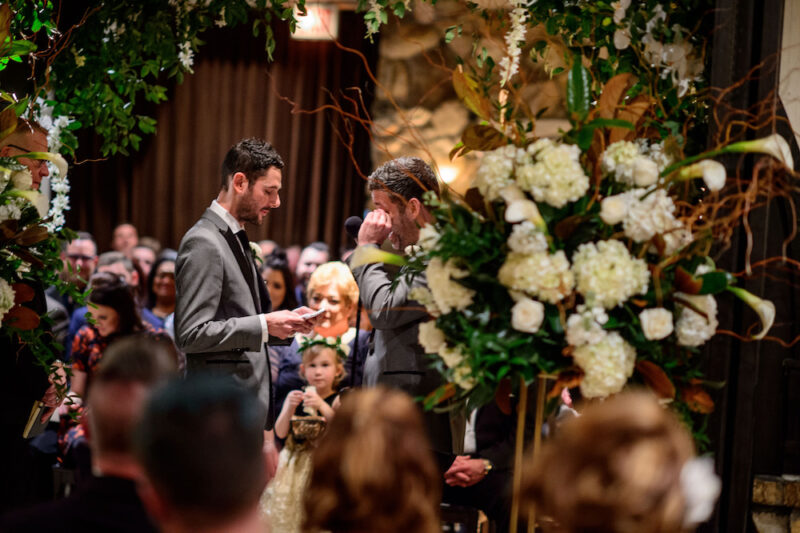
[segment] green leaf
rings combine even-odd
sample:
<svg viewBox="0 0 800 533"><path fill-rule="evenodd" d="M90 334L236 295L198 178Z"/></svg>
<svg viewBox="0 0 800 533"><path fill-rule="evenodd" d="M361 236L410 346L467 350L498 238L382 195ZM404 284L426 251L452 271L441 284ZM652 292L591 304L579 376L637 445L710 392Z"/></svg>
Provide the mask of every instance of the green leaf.
<svg viewBox="0 0 800 533"><path fill-rule="evenodd" d="M583 121L588 116L590 100L590 79L588 70L583 66L580 53L573 56L573 65L568 75L567 88L567 108L570 114L576 116L579 121Z"/></svg>
<svg viewBox="0 0 800 533"><path fill-rule="evenodd" d="M702 280L702 285L698 294L717 294L728 288L729 284L728 273L716 271L704 274L698 277Z"/></svg>

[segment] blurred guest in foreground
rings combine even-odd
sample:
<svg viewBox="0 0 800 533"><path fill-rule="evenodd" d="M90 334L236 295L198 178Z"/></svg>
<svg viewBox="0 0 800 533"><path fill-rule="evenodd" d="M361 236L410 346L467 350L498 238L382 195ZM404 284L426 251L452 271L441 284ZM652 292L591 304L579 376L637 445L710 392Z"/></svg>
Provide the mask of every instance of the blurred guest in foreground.
<svg viewBox="0 0 800 533"><path fill-rule="evenodd" d="M119 341L108 348L107 353L92 383L88 409L88 421L90 428L89 444L92 451L92 467L94 474L81 488L67 498L8 515L0 527L5 532L56 531L70 533L83 533L95 531L136 532L156 531L136 493L135 482L141 475L141 470L132 452L132 434L142 414L146 400L154 389L176 373L174 349L171 345L152 339L127 338Z"/></svg>
<svg viewBox="0 0 800 533"><path fill-rule="evenodd" d="M312 475L304 500L306 520L303 530L309 532L359 533L371 531L385 533L432 533L441 531L438 513L441 486L418 409L407 394L380 387L353 391L345 397L325 436L314 454Z"/></svg>
<svg viewBox="0 0 800 533"><path fill-rule="evenodd" d="M268 480L266 456L264 451L263 410L255 396L236 386L230 378L199 376L172 383L156 393L150 401L136 435L136 452L144 471L144 478L140 486L140 494L145 505L164 533L189 532L264 532L266 528L261 518L258 505L259 498Z"/></svg>
<svg viewBox="0 0 800 533"><path fill-rule="evenodd" d="M661 406L652 394L641 392L619 395L583 410L580 417L566 421L553 438L544 445L536 461L530 456L524 469L521 495L523 507L535 503L539 523L545 531L563 533L677 533L691 531L710 516L720 489L720 482L714 473L711 458L696 459L691 435L672 412Z"/></svg>

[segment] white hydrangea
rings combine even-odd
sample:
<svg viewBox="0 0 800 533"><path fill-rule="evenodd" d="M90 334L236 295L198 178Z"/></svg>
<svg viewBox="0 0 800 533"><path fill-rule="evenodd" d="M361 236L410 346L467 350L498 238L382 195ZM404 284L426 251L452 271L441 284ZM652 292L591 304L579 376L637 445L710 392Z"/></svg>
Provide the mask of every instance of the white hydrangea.
<svg viewBox="0 0 800 533"><path fill-rule="evenodd" d="M424 287L414 287L409 293L410 299L415 300L422 304L430 315L436 317L441 316L441 311L436 304L436 303L430 290Z"/></svg>
<svg viewBox="0 0 800 533"><path fill-rule="evenodd" d="M648 140L643 138L639 138L635 141L638 146L641 153L656 163L659 173L661 172L674 163L675 163L675 159L665 150L664 142L661 142L649 144Z"/></svg>
<svg viewBox="0 0 800 533"><path fill-rule="evenodd" d="M26 204L25 200L21 198L10 198L5 205L0 205L0 223L4 222L7 220L18 220L21 216L22 210Z"/></svg>
<svg viewBox="0 0 800 533"><path fill-rule="evenodd" d="M676 308L678 317L675 329L678 345L696 347L700 346L713 337L718 326L717 311L717 303L713 295L692 295L676 292L675 297L685 300L707 315L707 318L694 310L679 303Z"/></svg>
<svg viewBox="0 0 800 533"><path fill-rule="evenodd" d="M437 248L440 236L440 234L432 224L426 224L420 228L420 230L417 245L423 250L429 251Z"/></svg>
<svg viewBox="0 0 800 533"><path fill-rule="evenodd" d="M635 184L633 163L636 159L641 156L640 150L635 143L627 141L618 141L608 146L603 154L601 162L601 168L606 174L613 175L616 181L632 186Z"/></svg>
<svg viewBox="0 0 800 533"><path fill-rule="evenodd" d="M14 306L15 292L9 283L4 279L0 278L0 322L1 322L6 313Z"/></svg>
<svg viewBox="0 0 800 533"><path fill-rule="evenodd" d="M429 263L426 270L428 285L436 305L445 315L453 310L462 310L472 304L475 291L467 288L453 280L462 279L468 275L468 271L458 268L451 258L445 263L438 257L434 257Z"/></svg>
<svg viewBox="0 0 800 533"><path fill-rule="evenodd" d="M523 165L517 169L517 184L523 189L531 193L537 202L544 202L556 208L562 207L568 202L577 200L586 193L589 187L589 179L580 164L580 149L574 145L552 143L549 139L541 139L528 147L528 153L534 155L534 163Z"/></svg>
<svg viewBox="0 0 800 533"><path fill-rule="evenodd" d="M567 319L566 334L567 343L573 346L581 346L587 344L597 344L605 337L607 332L602 327L608 320L608 316L603 308L598 306L590 307L582 304L577 307L576 312Z"/></svg>
<svg viewBox="0 0 800 533"><path fill-rule="evenodd" d="M477 379L472 375L472 371L469 365L463 364L455 368L453 375L455 383L462 389L466 391L471 390L477 383Z"/></svg>
<svg viewBox="0 0 800 533"><path fill-rule="evenodd" d="M536 227L530 220L514 225L512 232L507 241L508 245L512 252L524 254L533 254L547 251L548 247L547 240L544 234L536 228Z"/></svg>
<svg viewBox="0 0 800 533"><path fill-rule="evenodd" d="M555 303L561 300L571 292L575 284L574 278L567 258L563 251L559 251L555 254L550 254L546 251L532 254L526 254L510 252L498 273L498 279L503 285L512 290L521 291L550 303Z"/></svg>
<svg viewBox="0 0 800 533"><path fill-rule="evenodd" d="M634 295L645 293L648 287L650 276L646 261L632 257L622 242L614 239L595 243L585 243L580 245L573 257L573 272L575 277L577 290L590 302L601 305L608 310L615 307Z"/></svg>
<svg viewBox="0 0 800 533"><path fill-rule="evenodd" d="M599 342L595 344L587 344L577 347L572 354L576 363L585 373L580 385L581 392L584 397L591 398L605 397L621 391L634 369L636 354L635 349L623 339L618 332L610 332Z"/></svg>
<svg viewBox="0 0 800 533"><path fill-rule="evenodd" d="M450 347L444 345L439 350L438 354L448 368L455 368L460 366L464 363L465 355L460 346Z"/></svg>
<svg viewBox="0 0 800 533"><path fill-rule="evenodd" d="M478 189L487 201L494 201L500 197L500 191L513 184L514 165L516 158L518 149L512 145L508 145L486 153L485 153L482 159L472 186L479 188Z"/></svg>
<svg viewBox="0 0 800 533"><path fill-rule="evenodd" d="M438 353L447 346L445 334L436 325L436 320L430 320L419 325L418 341L425 351L425 353L434 354Z"/></svg>
<svg viewBox="0 0 800 533"><path fill-rule="evenodd" d="M665 190L661 189L650 191L643 189L637 189L627 192L629 200L627 213L623 223L624 234L636 242L644 242L649 240L657 234L662 234L680 227L681 223L674 217L675 207L672 198L668 196Z"/></svg>

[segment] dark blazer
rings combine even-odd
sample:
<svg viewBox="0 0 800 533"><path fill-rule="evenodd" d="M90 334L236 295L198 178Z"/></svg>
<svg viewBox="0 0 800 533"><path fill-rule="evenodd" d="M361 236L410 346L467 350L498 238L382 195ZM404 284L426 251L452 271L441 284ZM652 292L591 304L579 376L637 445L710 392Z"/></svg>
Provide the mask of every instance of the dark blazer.
<svg viewBox="0 0 800 533"><path fill-rule="evenodd" d="M201 218L185 235L181 242L176 263L175 341L179 348L187 354L187 373L207 373L230 376L241 385L256 394L265 410L265 427L270 428L274 422L269 360L265 345L262 341L261 313L269 313L271 306L269 296L248 249L243 250L237 238L223 220L208 208Z"/></svg>
<svg viewBox="0 0 800 533"><path fill-rule="evenodd" d="M91 533L95 532L140 533L156 532L157 528L148 516L137 494L134 481L115 477L90 478L81 489L67 498L7 514L0 522L0 530L5 533L30 532Z"/></svg>

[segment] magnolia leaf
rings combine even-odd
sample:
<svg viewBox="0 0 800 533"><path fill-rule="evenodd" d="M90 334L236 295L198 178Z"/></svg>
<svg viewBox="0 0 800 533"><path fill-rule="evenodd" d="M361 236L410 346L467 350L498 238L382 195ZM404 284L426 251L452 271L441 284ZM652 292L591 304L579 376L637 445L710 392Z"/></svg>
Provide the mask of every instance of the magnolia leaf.
<svg viewBox="0 0 800 533"><path fill-rule="evenodd" d="M427 395L424 400L424 405L427 410L446 401L455 396L456 392L456 388L454 384L450 383L447 383Z"/></svg>
<svg viewBox="0 0 800 533"><path fill-rule="evenodd" d="M11 135L15 131L17 124L17 116L14 110L14 106L7 106L0 114L0 141Z"/></svg>
<svg viewBox="0 0 800 533"><path fill-rule="evenodd" d="M4 43L6 39L10 34L10 26L13 15L10 8L7 3L2 3L4 4L0 4L0 44Z"/></svg>
<svg viewBox="0 0 800 533"><path fill-rule="evenodd" d="M692 295L699 294L703 286L703 281L695 277L680 266L678 266L675 271L675 286L680 292Z"/></svg>
<svg viewBox="0 0 800 533"><path fill-rule="evenodd" d="M29 308L17 305L10 310L4 315L2 323L5 325L13 327L22 330L32 330L39 326L40 320L38 314Z"/></svg>
<svg viewBox="0 0 800 533"><path fill-rule="evenodd" d="M655 104L655 100L648 96L640 95L634 99L627 105L617 110L617 119L624 120L636 126L648 110ZM615 127L610 129L609 144L622 140L631 139L635 137L635 131L623 128Z"/></svg>
<svg viewBox="0 0 800 533"><path fill-rule="evenodd" d="M495 392L495 401L498 407L503 414L508 415L512 413L511 399L512 391L512 387L510 379L507 378L500 381Z"/></svg>
<svg viewBox="0 0 800 533"><path fill-rule="evenodd" d="M49 236L48 229L41 225L33 225L28 227L22 232L16 236L15 241L22 246L28 247L47 239Z"/></svg>
<svg viewBox="0 0 800 533"><path fill-rule="evenodd" d="M571 389L580 385L584 375L583 371L576 367L572 367L559 373L555 383L547 395L547 399L550 400L559 396L564 388Z"/></svg>
<svg viewBox="0 0 800 533"><path fill-rule="evenodd" d="M505 136L499 130L487 125L471 125L466 128L462 135L462 141L465 147L470 150L479 151L490 151L499 148L508 144Z"/></svg>
<svg viewBox="0 0 800 533"><path fill-rule="evenodd" d="M37 257L24 248L14 250L14 254L25 262L30 263L32 268L40 268L44 266L44 263Z"/></svg>
<svg viewBox="0 0 800 533"><path fill-rule="evenodd" d="M471 151L470 149L466 148L463 142L458 142L449 153L449 160L453 161L457 157L465 155Z"/></svg>
<svg viewBox="0 0 800 533"><path fill-rule="evenodd" d="M617 107L624 94L630 87L636 83L637 78L632 73L622 73L611 78L604 86L596 107L595 111L598 117L608 119L613 118Z"/></svg>
<svg viewBox="0 0 800 533"><path fill-rule="evenodd" d="M467 74L463 72L461 65L452 73L454 90L458 96L471 111L484 120L490 120L491 116L491 105L489 101L478 93L478 83Z"/></svg>
<svg viewBox="0 0 800 533"><path fill-rule="evenodd" d="M693 386L684 387L681 392L682 398L691 411L706 414L713 412L714 408L714 403L710 396L703 388L698 385L691 385Z"/></svg>
<svg viewBox="0 0 800 533"><path fill-rule="evenodd" d="M650 361L646 360L640 360L636 362L635 367L647 385L661 398L674 399L676 392L675 387L662 368Z"/></svg>
<svg viewBox="0 0 800 533"><path fill-rule="evenodd" d="M8 240L12 239L17 234L18 222L17 220L10 219L0 223L0 235L2 235L3 240Z"/></svg>
<svg viewBox="0 0 800 533"><path fill-rule="evenodd" d="M560 221L555 225L554 232L555 236L562 240L567 240L583 222L589 219L591 217L584 215L572 215Z"/></svg>
<svg viewBox="0 0 800 533"><path fill-rule="evenodd" d="M15 305L19 305L26 302L32 301L35 295L35 292L33 288L27 284L23 283L16 283L11 286L15 293L14 301Z"/></svg>
<svg viewBox="0 0 800 533"><path fill-rule="evenodd" d="M579 121L584 120L588 114L590 102L590 78L588 70L582 65L582 56L576 53L573 58L573 65L569 72L567 84L567 108L570 115L576 115Z"/></svg>

